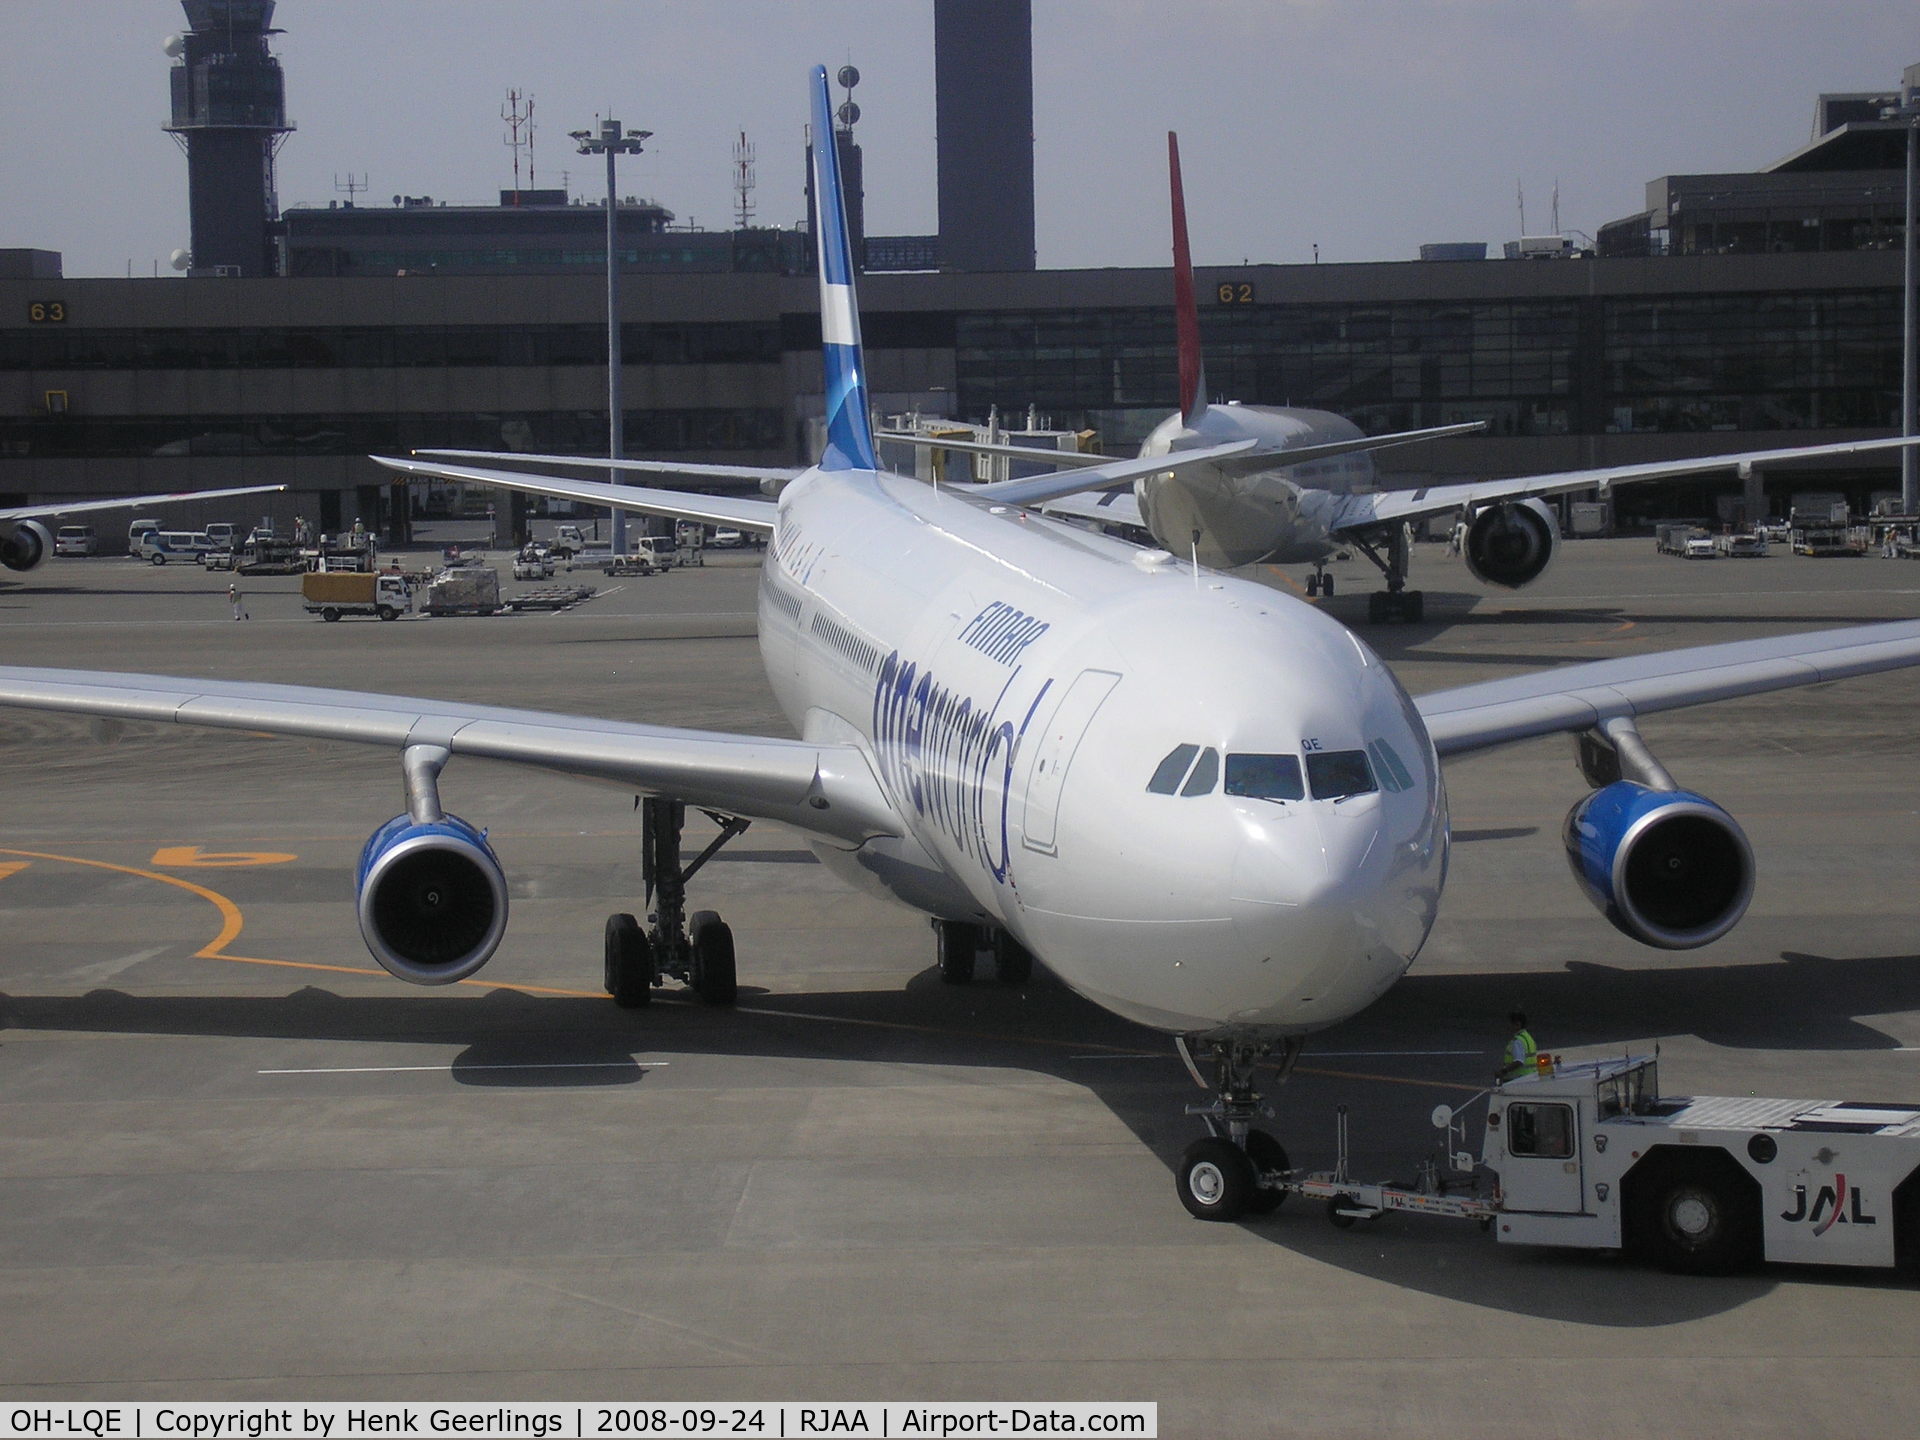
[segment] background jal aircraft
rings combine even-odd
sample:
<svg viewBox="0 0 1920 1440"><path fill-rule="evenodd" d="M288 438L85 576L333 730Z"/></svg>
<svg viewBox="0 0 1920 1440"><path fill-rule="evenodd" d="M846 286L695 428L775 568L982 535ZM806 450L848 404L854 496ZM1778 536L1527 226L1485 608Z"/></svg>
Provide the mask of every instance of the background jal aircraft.
<svg viewBox="0 0 1920 1440"><path fill-rule="evenodd" d="M284 484L201 491L186 491L104 500L67 502L30 507L0 508L0 566L19 573L35 570L54 552L54 537L44 520L57 520L67 516L113 509L149 508L185 501L209 500L285 491Z"/></svg>
<svg viewBox="0 0 1920 1440"><path fill-rule="evenodd" d="M604 782L641 796L645 875L658 916L649 931L622 912L606 922L605 984L621 1005L640 1006L670 976L719 1006L737 993L732 932L710 911L688 917L680 822L688 804L722 818L721 841L761 819L796 829L833 873L933 917L942 976L966 981L984 947L1017 979L1036 956L1082 996L1172 1036L1216 1101L1178 1176L1183 1203L1208 1219L1269 1206L1286 1153L1255 1121L1259 1064L1292 1065L1306 1036L1362 1010L1406 972L1433 926L1447 871L1450 833L1441 759L1558 731L1580 734L1591 793L1570 816L1566 842L1578 882L1618 928L1653 946L1708 944L1737 923L1755 886L1752 854L1736 822L1708 799L1679 789L1633 728L1639 714L1920 663L1920 623L1900 623L1675 651L1462 687L1412 700L1378 656L1333 618L1296 598L1038 516L1026 507L1081 477L1026 479L954 493L876 467L847 239L824 68L811 83L827 407L826 453L771 500L704 496L417 459L382 460L393 468L769 533L758 598L759 640L769 684L799 738L702 731L356 691L69 670L0 668L0 704L387 746L399 754L408 806L367 840L356 872L359 929L377 961L403 981L441 985L478 971L508 924L507 873L480 828L441 809L437 776L455 756L480 756ZM1233 451L1219 446L1178 456L1202 465ZM1114 465L1122 476L1168 458Z"/></svg>
<svg viewBox="0 0 1920 1440"><path fill-rule="evenodd" d="M1145 528L1169 552L1218 568L1260 563L1312 563L1307 594L1332 594L1332 580L1319 569L1337 549L1358 548L1383 572L1388 588L1369 598L1371 621L1421 620L1423 592L1408 589L1407 525L1438 516L1464 515L1469 526L1462 552L1469 568L1483 582L1517 589L1537 579L1554 557L1558 536L1557 518L1538 496L1820 456L1859 453L1899 446L1897 439L1745 452L1386 492L1375 491L1374 450L1483 429L1484 421L1369 437L1344 417L1318 410L1207 402L1176 135L1168 137L1181 410L1158 425L1141 445L1142 458L1238 441L1251 442L1250 451L1197 467L1151 474L1134 480L1132 497L1112 492L1112 481L1049 502L1048 510L1111 525ZM1050 450L889 434L884 439L944 449L1010 456L1037 463L1098 466L1099 459Z"/></svg>

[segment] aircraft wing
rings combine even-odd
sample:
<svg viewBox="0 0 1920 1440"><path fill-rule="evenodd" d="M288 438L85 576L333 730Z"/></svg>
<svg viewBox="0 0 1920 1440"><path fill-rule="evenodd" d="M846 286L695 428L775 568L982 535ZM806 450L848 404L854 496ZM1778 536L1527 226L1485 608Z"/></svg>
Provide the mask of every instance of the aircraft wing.
<svg viewBox="0 0 1920 1440"><path fill-rule="evenodd" d="M1142 458L1104 461L1098 466L1006 481L950 487L950 492L999 504L1034 506L1064 495L1128 485L1140 477L1212 463L1249 452L1257 442L1249 439L1224 444Z"/></svg>
<svg viewBox="0 0 1920 1440"><path fill-rule="evenodd" d="M1920 439L1898 437L1813 446L1729 453L1695 458L1526 476L1407 490L1345 496L1332 516L1331 527L1336 535L1445 514L1491 503L1664 478L1787 461L1862 453L1920 443Z"/></svg>
<svg viewBox="0 0 1920 1440"><path fill-rule="evenodd" d="M698 520L710 524L770 532L777 522L778 502L761 498L712 496L690 492L537 475L453 464L448 462L373 456L375 463L407 475L457 481L526 492L650 514ZM603 468L614 462L600 461L596 465Z"/></svg>
<svg viewBox="0 0 1920 1440"><path fill-rule="evenodd" d="M636 459L615 459L567 455L439 449L419 449L412 452L416 457L445 460L462 460L527 464L605 471L611 469L651 474L680 475L695 479L722 479L746 482L790 480L805 472L799 467L767 467Z"/></svg>
<svg viewBox="0 0 1920 1440"><path fill-rule="evenodd" d="M1464 754L1545 734L1583 731L1608 718L1636 716L1920 664L1920 621L1905 621L1689 648L1576 665L1424 694L1415 702L1442 757Z"/></svg>
<svg viewBox="0 0 1920 1440"><path fill-rule="evenodd" d="M695 730L374 693L271 684L76 670L0 667L0 705L124 720L151 721L377 745L399 750L416 744L443 747L454 755L500 760L606 782L747 818L772 820L848 847L902 828L863 753L854 746Z"/></svg>
<svg viewBox="0 0 1920 1440"><path fill-rule="evenodd" d="M1104 524L1119 525L1141 530L1147 529L1136 498L1128 489L1115 489L1102 492L1083 492L1060 497L1042 503L1039 508L1043 514L1095 521Z"/></svg>
<svg viewBox="0 0 1920 1440"><path fill-rule="evenodd" d="M1228 473L1242 474L1307 463L1359 451L1369 451L1485 430L1487 421L1473 421L1417 430L1362 437L1285 450L1262 449L1216 461ZM1039 463L1052 463L1062 468L1094 468L1113 463L1108 458L1089 454L977 441L960 441L903 432L878 432L875 439L924 447L1005 457Z"/></svg>
<svg viewBox="0 0 1920 1440"><path fill-rule="evenodd" d="M0 509L0 520L5 522L58 516L111 509L136 508L190 500L210 500L257 494L284 492L287 487L282 484L210 490L172 492L114 499L72 502Z"/></svg>

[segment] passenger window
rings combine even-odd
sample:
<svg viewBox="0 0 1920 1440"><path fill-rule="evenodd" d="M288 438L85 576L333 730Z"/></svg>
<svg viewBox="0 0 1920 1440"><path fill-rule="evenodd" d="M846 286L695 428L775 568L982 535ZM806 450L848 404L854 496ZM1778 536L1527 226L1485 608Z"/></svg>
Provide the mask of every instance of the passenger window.
<svg viewBox="0 0 1920 1440"><path fill-rule="evenodd" d="M1320 800L1334 800L1374 792L1377 788L1365 751L1309 752L1306 757L1307 774L1314 798Z"/></svg>
<svg viewBox="0 0 1920 1440"><path fill-rule="evenodd" d="M1149 793L1174 795L1198 752L1198 746L1191 744L1183 744L1178 746L1165 757L1156 769L1147 787Z"/></svg>
<svg viewBox="0 0 1920 1440"><path fill-rule="evenodd" d="M1214 790L1219 775L1219 756L1215 748L1209 747L1201 752L1192 772L1180 793L1184 797L1208 794Z"/></svg>
<svg viewBox="0 0 1920 1440"><path fill-rule="evenodd" d="M1573 1115L1571 1106L1558 1104L1514 1103L1507 1107L1508 1150L1511 1155L1561 1159L1573 1156Z"/></svg>
<svg viewBox="0 0 1920 1440"><path fill-rule="evenodd" d="M1301 800L1305 794L1298 758L1289 755L1228 754L1225 767L1225 794L1275 800Z"/></svg>

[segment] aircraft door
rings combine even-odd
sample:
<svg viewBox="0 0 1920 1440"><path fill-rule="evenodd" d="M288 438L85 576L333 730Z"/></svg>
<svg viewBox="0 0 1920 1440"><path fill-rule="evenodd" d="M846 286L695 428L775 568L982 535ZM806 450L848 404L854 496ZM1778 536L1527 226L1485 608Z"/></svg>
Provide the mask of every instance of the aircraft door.
<svg viewBox="0 0 1920 1440"><path fill-rule="evenodd" d="M1122 677L1114 672L1088 669L1077 676L1039 736L1028 778L1022 831L1025 847L1048 854L1056 852L1056 831L1063 784L1075 752L1095 713Z"/></svg>

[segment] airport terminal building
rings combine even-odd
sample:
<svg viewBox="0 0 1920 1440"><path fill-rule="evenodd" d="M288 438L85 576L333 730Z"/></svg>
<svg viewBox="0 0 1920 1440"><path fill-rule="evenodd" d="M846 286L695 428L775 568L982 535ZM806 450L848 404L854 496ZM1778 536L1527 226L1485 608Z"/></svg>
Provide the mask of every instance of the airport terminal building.
<svg viewBox="0 0 1920 1440"><path fill-rule="evenodd" d="M1897 427L1900 391L1900 254L1880 251L1243 267L1199 273L1209 388L1228 399L1333 409L1372 432L1485 418L1485 435L1382 453L1389 484L1413 484L1885 434ZM389 504L382 471L365 456L430 446L600 454L606 439L604 285L594 273L395 274L380 278L64 279L45 252L6 252L0 272L0 503L257 483L289 483L302 513L329 530ZM1169 271L867 274L861 284L872 393L882 411L1023 419L1031 406L1053 427L1096 429L1110 449L1124 448L1175 406L1177 382ZM652 272L627 279L622 323L627 446L634 455L745 463L806 462L821 388L816 285L802 274ZM1829 469L1817 487L1867 494L1897 487L1897 466L1878 463ZM1658 487L1622 511L1704 514L1702 483ZM1765 482L1781 494L1810 476L1784 473Z"/></svg>

